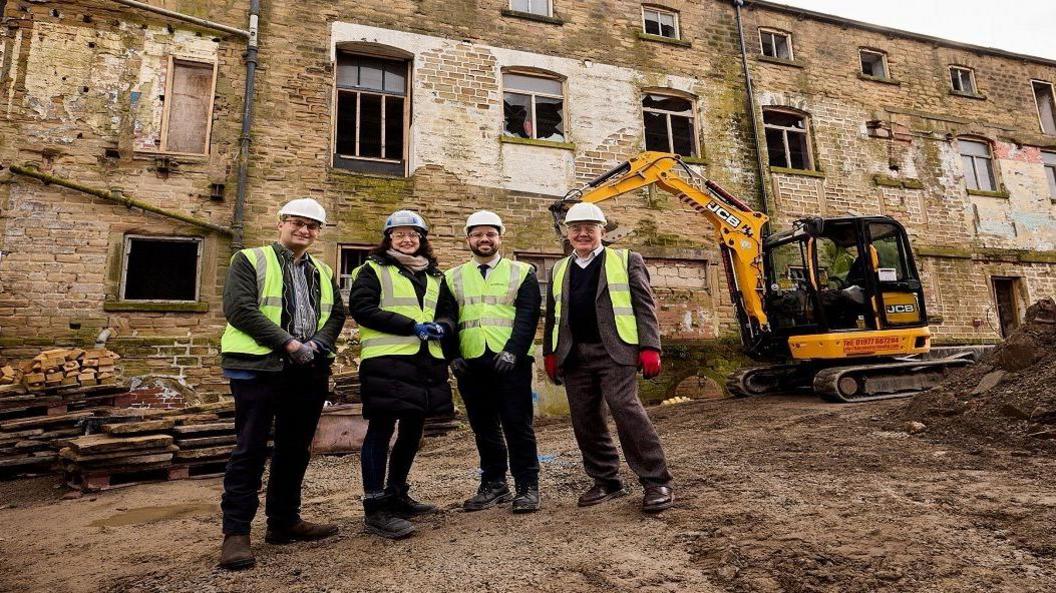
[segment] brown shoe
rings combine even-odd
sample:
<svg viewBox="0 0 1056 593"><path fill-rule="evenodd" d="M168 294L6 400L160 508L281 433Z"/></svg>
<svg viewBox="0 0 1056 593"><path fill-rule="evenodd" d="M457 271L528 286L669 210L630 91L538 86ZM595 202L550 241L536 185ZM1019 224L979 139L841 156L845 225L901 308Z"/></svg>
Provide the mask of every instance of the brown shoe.
<svg viewBox="0 0 1056 593"><path fill-rule="evenodd" d="M316 524L301 520L287 528L276 528L269 526L266 534L265 541L270 544L287 544L296 541L312 541L326 538L337 534L339 528L334 524Z"/></svg>
<svg viewBox="0 0 1056 593"><path fill-rule="evenodd" d="M645 487L645 491L642 506L642 511L648 513L656 513L674 506L674 499L672 489L668 486L649 485Z"/></svg>
<svg viewBox="0 0 1056 593"><path fill-rule="evenodd" d="M578 498L578 506L583 507L596 505L611 499L623 496L627 494L621 482L605 484L597 483Z"/></svg>
<svg viewBox="0 0 1056 593"><path fill-rule="evenodd" d="M252 567L255 563L255 559L251 550L249 535L225 535L222 546L221 555L217 567L228 570L239 570Z"/></svg>

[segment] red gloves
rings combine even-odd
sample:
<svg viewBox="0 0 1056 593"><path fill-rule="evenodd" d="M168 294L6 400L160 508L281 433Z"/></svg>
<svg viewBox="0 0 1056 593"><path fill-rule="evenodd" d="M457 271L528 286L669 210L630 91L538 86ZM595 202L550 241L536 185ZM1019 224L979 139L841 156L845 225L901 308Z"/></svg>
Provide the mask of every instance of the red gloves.
<svg viewBox="0 0 1056 593"><path fill-rule="evenodd" d="M551 381L555 383L559 383L558 378L559 369L556 354L549 354L544 357L544 363L546 372Z"/></svg>
<svg viewBox="0 0 1056 593"><path fill-rule="evenodd" d="M661 357L659 351L651 349L642 349L639 354L638 364L643 373L644 379L653 379L661 373Z"/></svg>

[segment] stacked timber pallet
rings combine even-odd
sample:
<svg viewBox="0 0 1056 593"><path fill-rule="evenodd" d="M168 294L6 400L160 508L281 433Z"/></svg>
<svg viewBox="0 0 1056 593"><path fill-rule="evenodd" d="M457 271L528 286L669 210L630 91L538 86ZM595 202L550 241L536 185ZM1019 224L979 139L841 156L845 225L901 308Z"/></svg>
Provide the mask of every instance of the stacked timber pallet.
<svg viewBox="0 0 1056 593"><path fill-rule="evenodd" d="M93 415L93 411L88 410L59 414L10 419L0 421L0 476L42 473L49 471L58 457L55 443L83 434L82 422Z"/></svg>
<svg viewBox="0 0 1056 593"><path fill-rule="evenodd" d="M190 407L183 410L184 414L178 418L177 424L170 430L179 449L176 455L177 464L184 477L203 477L222 474L228 458L235 445L236 439L233 402L223 402Z"/></svg>
<svg viewBox="0 0 1056 593"><path fill-rule="evenodd" d="M68 446L60 450L59 455L63 459L68 483L72 486L88 491L106 489L121 485L169 478L173 457L177 450L173 443L173 436L166 434L148 434L160 424L173 425L173 420L151 420L135 423L138 429L148 433L124 432L121 437L110 434L98 434L85 436L70 440Z"/></svg>
<svg viewBox="0 0 1056 593"><path fill-rule="evenodd" d="M60 348L43 351L33 358L19 362L17 370L10 366L0 368L0 384L6 383L12 384L18 381L29 392L41 391L57 388L116 384L118 380L115 362L121 357L115 353L104 348L86 350L78 348Z"/></svg>

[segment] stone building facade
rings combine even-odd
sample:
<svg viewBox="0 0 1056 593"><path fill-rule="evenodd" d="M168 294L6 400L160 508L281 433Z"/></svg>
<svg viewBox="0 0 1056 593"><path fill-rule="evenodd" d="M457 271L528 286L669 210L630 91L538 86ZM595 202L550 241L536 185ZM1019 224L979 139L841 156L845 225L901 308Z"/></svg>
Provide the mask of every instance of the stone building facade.
<svg viewBox="0 0 1056 593"><path fill-rule="evenodd" d="M469 257L459 235L466 215L483 207L500 213L508 225L507 251L544 269L562 254L547 208L555 198L646 148L669 147L685 154L693 169L770 212L777 229L806 214L891 214L908 226L926 282L934 332L943 341L988 341L1000 337L999 303L1010 323L1030 300L1054 293L1056 255L1055 130L1045 128L1056 62L909 34L763 2L749 2L742 12L754 108L748 106L734 3L725 1L603 2L529 0L309 2L263 2L244 222L247 246L273 240L277 209L288 199L308 195L322 202L332 217L314 252L346 274L378 239L380 223L391 210L414 207L429 219L438 254L445 265ZM208 394L226 390L217 368L223 281L230 252L245 71L243 37L101 0L50 2L0 1L0 346L4 357L16 357L55 343L92 341L109 328L107 345L125 356L126 373L171 377ZM644 252L652 271L667 340L711 340L733 330L732 309L708 224L675 198L651 191L606 203L620 243ZM164 0L152 4L237 28L247 27L246 4ZM74 182L103 196L40 182L15 165ZM154 214L103 197L113 191L163 210Z"/></svg>

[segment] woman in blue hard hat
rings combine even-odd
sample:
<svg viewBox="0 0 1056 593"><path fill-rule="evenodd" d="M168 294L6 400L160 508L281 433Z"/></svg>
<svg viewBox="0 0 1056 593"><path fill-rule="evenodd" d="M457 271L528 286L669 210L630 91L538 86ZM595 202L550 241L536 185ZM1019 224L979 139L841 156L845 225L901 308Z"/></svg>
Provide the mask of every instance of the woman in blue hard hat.
<svg viewBox="0 0 1056 593"><path fill-rule="evenodd" d="M355 270L349 296L349 312L359 326L361 347L360 377L364 416L369 422L361 453L364 488L365 525L369 532L392 540L408 536L415 530L407 518L435 512L437 507L417 502L409 496L407 478L420 444L426 416L454 413L445 358L441 342L451 335L457 306L446 286L428 241L428 224L414 211L400 210L389 216L384 225L382 242L372 251L367 262ZM398 436L390 452L390 440L395 430Z"/></svg>

